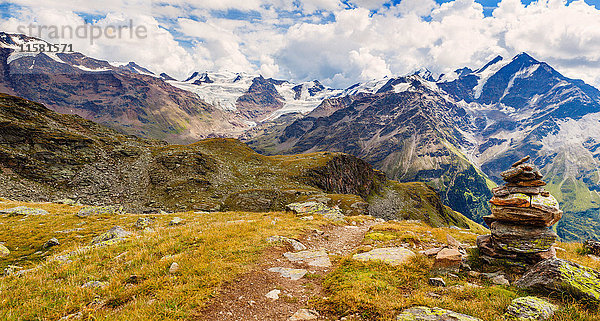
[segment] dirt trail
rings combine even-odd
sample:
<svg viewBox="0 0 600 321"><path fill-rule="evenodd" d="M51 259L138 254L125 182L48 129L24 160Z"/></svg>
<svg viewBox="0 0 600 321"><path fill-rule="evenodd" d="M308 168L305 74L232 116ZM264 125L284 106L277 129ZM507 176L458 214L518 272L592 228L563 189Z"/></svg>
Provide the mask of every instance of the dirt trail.
<svg viewBox="0 0 600 321"><path fill-rule="evenodd" d="M292 263L284 257L283 253L291 251L291 247L281 246L275 246L267 250L256 269L237 278L223 287L220 293L198 316L198 320L288 320L294 313L300 309L308 307L308 302L311 298L324 296L321 284L323 277L335 268L335 264L331 267L316 267L301 263ZM321 231L315 230L298 239L310 250L325 249L330 256L334 255L343 256L351 254L361 243L366 233L377 222L370 220L358 225L345 225L341 226L329 225ZM309 273L297 281L282 277L279 273L269 272L268 268L281 267L300 269L306 269ZM280 290L279 299L273 300L264 296L272 290ZM318 320L326 320L322 315Z"/></svg>

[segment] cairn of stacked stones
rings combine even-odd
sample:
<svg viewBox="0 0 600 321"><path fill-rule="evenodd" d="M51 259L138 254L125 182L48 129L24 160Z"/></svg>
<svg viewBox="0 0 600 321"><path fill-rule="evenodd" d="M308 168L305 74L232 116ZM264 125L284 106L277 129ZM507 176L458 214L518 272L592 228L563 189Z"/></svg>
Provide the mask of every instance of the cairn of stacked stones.
<svg viewBox="0 0 600 321"><path fill-rule="evenodd" d="M493 197L490 201L492 214L483 218L490 228L492 234L478 237L477 244L483 259L492 264L506 264L521 267L526 267L542 260L556 256L556 251L553 245L556 241L557 235L549 228L560 220L562 214L557 201L548 191L544 190L546 183L541 180L542 176L533 164L528 163L530 157L528 156L513 164L510 169L500 174L507 184L492 189Z"/></svg>

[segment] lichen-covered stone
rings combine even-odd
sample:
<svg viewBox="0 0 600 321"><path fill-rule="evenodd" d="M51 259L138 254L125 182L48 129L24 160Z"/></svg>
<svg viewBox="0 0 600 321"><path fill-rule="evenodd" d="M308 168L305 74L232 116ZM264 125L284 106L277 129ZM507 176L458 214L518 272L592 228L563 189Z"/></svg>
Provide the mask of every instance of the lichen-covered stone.
<svg viewBox="0 0 600 321"><path fill-rule="evenodd" d="M558 237L555 232L545 227L540 227L505 223L500 221L496 221L491 224L492 241L496 247L506 251L521 253L534 253L548 251Z"/></svg>
<svg viewBox="0 0 600 321"><path fill-rule="evenodd" d="M435 307L431 308L423 306L418 306L416 307L412 307L405 310L399 315L397 316L396 320L403 321L446 321L450 320L455 321L482 321L481 319L467 315L454 312L454 311L447 310Z"/></svg>
<svg viewBox="0 0 600 321"><path fill-rule="evenodd" d="M147 217L141 217L134 223L134 227L138 229L144 229L150 227L154 222L155 221L151 218Z"/></svg>
<svg viewBox="0 0 600 321"><path fill-rule="evenodd" d="M522 297L514 299L508 307L504 317L506 320L513 321L530 321L547 320L551 318L557 310L557 306L537 297L529 296L527 297Z"/></svg>
<svg viewBox="0 0 600 321"><path fill-rule="evenodd" d="M548 293L552 292L554 293L570 295L596 305L600 304L600 273L590 268L565 260L557 258L551 258L540 262L534 266L516 282L516 286L520 288Z"/></svg>
<svg viewBox="0 0 600 321"><path fill-rule="evenodd" d="M0 257L5 257L9 255L10 255L10 250L5 246L1 244L0 245Z"/></svg>
<svg viewBox="0 0 600 321"><path fill-rule="evenodd" d="M174 217L169 223L168 225L170 226L174 226L179 225L183 223L183 219L182 219L179 217Z"/></svg>
<svg viewBox="0 0 600 321"><path fill-rule="evenodd" d="M590 240L586 240L583 245L583 248L589 253L598 256L600 256L600 242L598 241Z"/></svg>
<svg viewBox="0 0 600 321"><path fill-rule="evenodd" d="M323 215L324 218L335 221L344 221L344 216L341 210L337 208L330 207L322 203L313 201L306 202L292 203L286 206L287 209L294 212L298 215L304 216L309 215Z"/></svg>
<svg viewBox="0 0 600 321"><path fill-rule="evenodd" d="M24 206L18 206L20 207L9 208L11 209L0 210L0 214L7 214L10 216L15 216L24 215L22 216L31 215L46 215L50 214L45 210L36 208L31 208Z"/></svg>
<svg viewBox="0 0 600 321"><path fill-rule="evenodd" d="M391 248L382 248L374 249L370 251L354 255L352 259L363 261L379 261L387 263L394 266L399 265L405 263L412 257L416 255L413 251L403 248L399 247L393 247Z"/></svg>
<svg viewBox="0 0 600 321"><path fill-rule="evenodd" d="M559 211L559 203L552 195L544 196L540 194L541 195L533 195L531 198L531 207L540 209L546 211L550 212L554 212Z"/></svg>
<svg viewBox="0 0 600 321"><path fill-rule="evenodd" d="M499 206L505 206L524 207L528 207L532 204L530 204L531 197L528 195L520 193L515 193L502 197L493 197L490 201L490 203Z"/></svg>
<svg viewBox="0 0 600 321"><path fill-rule="evenodd" d="M92 216L111 215L116 215L125 214L124 208L122 206L116 207L118 206L87 206L80 209L76 215L82 218Z"/></svg>
<svg viewBox="0 0 600 321"><path fill-rule="evenodd" d="M131 233L126 231L122 228L119 226L115 226L108 231L100 235L93 238L91 244L97 244L115 240L122 239L130 235L131 235Z"/></svg>
<svg viewBox="0 0 600 321"><path fill-rule="evenodd" d="M544 226L548 227L553 225L561 219L563 213L559 210L543 210L538 208L530 207L497 206L492 204L491 209L492 213L493 214L486 219L507 221L516 223L537 226Z"/></svg>

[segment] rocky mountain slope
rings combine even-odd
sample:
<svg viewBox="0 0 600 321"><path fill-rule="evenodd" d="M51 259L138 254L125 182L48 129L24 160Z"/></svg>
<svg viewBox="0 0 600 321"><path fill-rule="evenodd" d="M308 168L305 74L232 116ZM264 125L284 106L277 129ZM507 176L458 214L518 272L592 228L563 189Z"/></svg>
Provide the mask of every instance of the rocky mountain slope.
<svg viewBox="0 0 600 321"><path fill-rule="evenodd" d="M134 63L119 65L91 58L78 53L29 53L20 51L20 44L47 44L41 40L21 35L0 33L0 92L16 95L43 103L50 108L61 113L77 114L83 117L112 127L129 134L180 142L192 142L208 136L239 133L248 128L249 124L201 100L197 95L170 85L166 81Z"/></svg>
<svg viewBox="0 0 600 321"><path fill-rule="evenodd" d="M498 57L476 71L466 68L435 78L425 70L410 76L380 79L350 87L334 97L327 99L317 108L303 117L255 127L242 137L254 148L265 153L292 153L325 150L344 151L364 158L395 179L425 181L439 189L446 204L478 221L488 210L484 201L489 195L488 188L494 184L485 180L486 175L496 182L500 182L499 171L525 155L532 154L534 163L549 180L548 189L558 198L565 213L565 220L557 227L560 237L567 239L598 237L600 214L598 187L600 180L597 170L599 166L598 145L600 139L597 124L600 119L600 91L580 81L565 77L548 65L524 53L507 60Z"/></svg>
<svg viewBox="0 0 600 321"><path fill-rule="evenodd" d="M42 105L12 96L0 94L0 177L4 183L0 187L0 195L11 198L44 201L68 198L91 204L121 204L130 210L154 212L161 210L245 210L256 211L285 210L287 204L299 201L318 201L340 209L347 214L368 213L371 201L384 202L393 194L396 201L387 203L386 207L373 208L372 214L388 218L420 218L437 226L453 225L467 227L472 223L463 216L443 205L435 192L421 183L401 184L387 180L384 174L373 169L368 163L347 154L326 152L298 155L269 157L258 154L239 141L232 139L207 139L191 145L168 145L164 142L127 136L74 115L61 115L47 109Z"/></svg>

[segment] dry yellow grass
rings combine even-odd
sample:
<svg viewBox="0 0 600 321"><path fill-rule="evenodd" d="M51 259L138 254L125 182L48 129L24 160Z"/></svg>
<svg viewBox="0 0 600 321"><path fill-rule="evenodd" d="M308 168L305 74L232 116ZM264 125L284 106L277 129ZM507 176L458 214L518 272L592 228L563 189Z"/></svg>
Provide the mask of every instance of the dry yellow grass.
<svg viewBox="0 0 600 321"><path fill-rule="evenodd" d="M307 229L323 226L322 220L303 221L288 213L252 213L234 212L198 214L192 212L161 215L153 215L156 219L153 232L137 231L131 225L142 215L130 214L107 217L78 218L73 215L79 208L52 204L31 204L10 202L1 204L2 208L24 205L49 210L51 215L22 218L0 217L0 236L12 250L16 247L29 249L20 253L18 249L0 262L4 266L12 264L30 267L40 262L20 258L38 247L54 235L65 245L52 249L46 256L68 252L89 243L91 237L117 225L135 232L134 236L114 245L94 249L72 258L72 262L65 264L53 262L20 276L11 276L0 279L0 320L55 320L63 316L80 312L86 317L96 320L173 320L190 318L215 294L223 283L250 269L268 245L264 239L271 235L297 236ZM81 288L88 281L108 282L105 288ZM168 227L168 223L175 215L184 219L185 225ZM85 226L85 230L62 234L53 231L75 228ZM170 274L168 270L173 261L181 265L178 273Z"/></svg>

